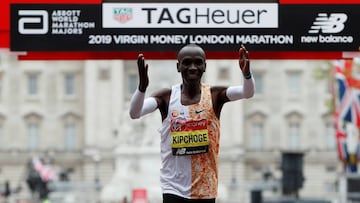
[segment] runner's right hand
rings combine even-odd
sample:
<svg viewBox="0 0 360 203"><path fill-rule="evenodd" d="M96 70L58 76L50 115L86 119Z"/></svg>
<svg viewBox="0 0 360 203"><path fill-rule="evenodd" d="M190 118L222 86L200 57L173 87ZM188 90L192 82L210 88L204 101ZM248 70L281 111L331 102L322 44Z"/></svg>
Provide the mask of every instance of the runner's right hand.
<svg viewBox="0 0 360 203"><path fill-rule="evenodd" d="M139 81L139 91L144 92L145 92L147 87L148 87L149 82L148 73L148 64L145 63L145 61L144 57L142 53L141 52L138 56L137 63L138 67Z"/></svg>

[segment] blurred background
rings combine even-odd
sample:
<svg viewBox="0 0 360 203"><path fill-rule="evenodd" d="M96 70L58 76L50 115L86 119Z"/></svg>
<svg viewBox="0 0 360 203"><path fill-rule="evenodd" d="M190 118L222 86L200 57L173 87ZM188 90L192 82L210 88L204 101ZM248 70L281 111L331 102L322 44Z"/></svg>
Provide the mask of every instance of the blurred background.
<svg viewBox="0 0 360 203"><path fill-rule="evenodd" d="M186 9L181 8L175 13L170 13L168 1L132 0L139 3L122 7L117 0L0 0L0 203L162 203L159 178L161 113L156 112L137 120L131 120L128 114L130 99L138 84L136 57L140 50L144 52L149 68L150 85L146 93L147 97L156 90L182 82L174 59L183 39L197 39L208 53L207 69L202 82L214 85L241 85L244 80L236 59L239 42L244 43L250 52L252 74L256 82L255 96L250 99L227 103L221 113L221 126L218 203L347 203L360 202L360 176L358 170L360 155L359 135L360 121L360 74L359 33L357 21L360 17L358 0L226 0L227 6L223 1L213 0L217 5L210 5L211 0L197 0L197 4L187 5L191 0L178 0ZM248 9L243 11L232 5L239 3ZM149 42L144 39L151 36L158 40ZM131 28L127 30L122 27L126 21ZM195 17L190 15L187 11L195 11Z"/></svg>
<svg viewBox="0 0 360 203"><path fill-rule="evenodd" d="M162 201L159 183L160 153L158 128L161 124L160 112L155 112L138 120L131 120L128 115L129 101L138 84L136 60L26 61L19 61L16 55L3 51L0 55L0 189L3 202L36 202L40 201L63 202L140 202L158 203ZM356 168L359 150L356 137L352 150L345 149L345 154L339 154L337 142L336 102L340 98L336 70L342 70L348 62L351 66L353 78L358 81L360 72L359 60L355 59L346 61L316 60L251 60L251 67L256 83L256 92L253 98L226 104L221 115L221 140L219 174L220 181L218 202L256 202L277 200L286 198L309 199L321 202L341 202L349 194L343 182L345 174L358 174ZM208 60L204 81L213 85L242 85L242 75L236 60ZM146 93L181 82L174 60L148 60L150 84ZM358 137L359 127L353 126L353 135ZM355 154L356 159L348 160L349 154ZM358 198L358 184L355 190Z"/></svg>

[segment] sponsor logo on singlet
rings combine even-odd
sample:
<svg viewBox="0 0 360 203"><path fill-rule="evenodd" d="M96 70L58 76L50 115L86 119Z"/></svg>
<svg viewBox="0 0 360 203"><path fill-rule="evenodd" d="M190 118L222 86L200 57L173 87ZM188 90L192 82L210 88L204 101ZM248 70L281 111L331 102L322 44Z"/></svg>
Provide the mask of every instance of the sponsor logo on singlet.
<svg viewBox="0 0 360 203"><path fill-rule="evenodd" d="M171 119L171 143L173 155L192 155L196 154L207 153L209 144L209 138L207 126L207 119L195 120L187 120L177 118L179 119Z"/></svg>

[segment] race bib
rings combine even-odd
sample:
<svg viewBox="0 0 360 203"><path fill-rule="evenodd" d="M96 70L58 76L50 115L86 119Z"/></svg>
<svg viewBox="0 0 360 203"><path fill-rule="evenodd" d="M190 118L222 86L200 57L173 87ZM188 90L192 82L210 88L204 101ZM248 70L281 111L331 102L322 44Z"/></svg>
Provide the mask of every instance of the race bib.
<svg viewBox="0 0 360 203"><path fill-rule="evenodd" d="M197 120L173 119L171 122L171 128L170 132L171 138L172 153L177 156L186 155L192 155L196 154L207 153L209 144L209 138L207 126L207 119Z"/></svg>

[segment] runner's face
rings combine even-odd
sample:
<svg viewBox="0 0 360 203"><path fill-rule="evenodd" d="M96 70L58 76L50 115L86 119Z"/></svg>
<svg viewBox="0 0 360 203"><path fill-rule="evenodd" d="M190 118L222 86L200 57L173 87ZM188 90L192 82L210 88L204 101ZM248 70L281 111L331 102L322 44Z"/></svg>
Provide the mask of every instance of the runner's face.
<svg viewBox="0 0 360 203"><path fill-rule="evenodd" d="M180 72L184 81L197 81L201 80L201 78L204 71L205 73L206 67L205 56L204 52L201 48L197 47L185 47L185 48L181 50L178 56L178 72Z"/></svg>

